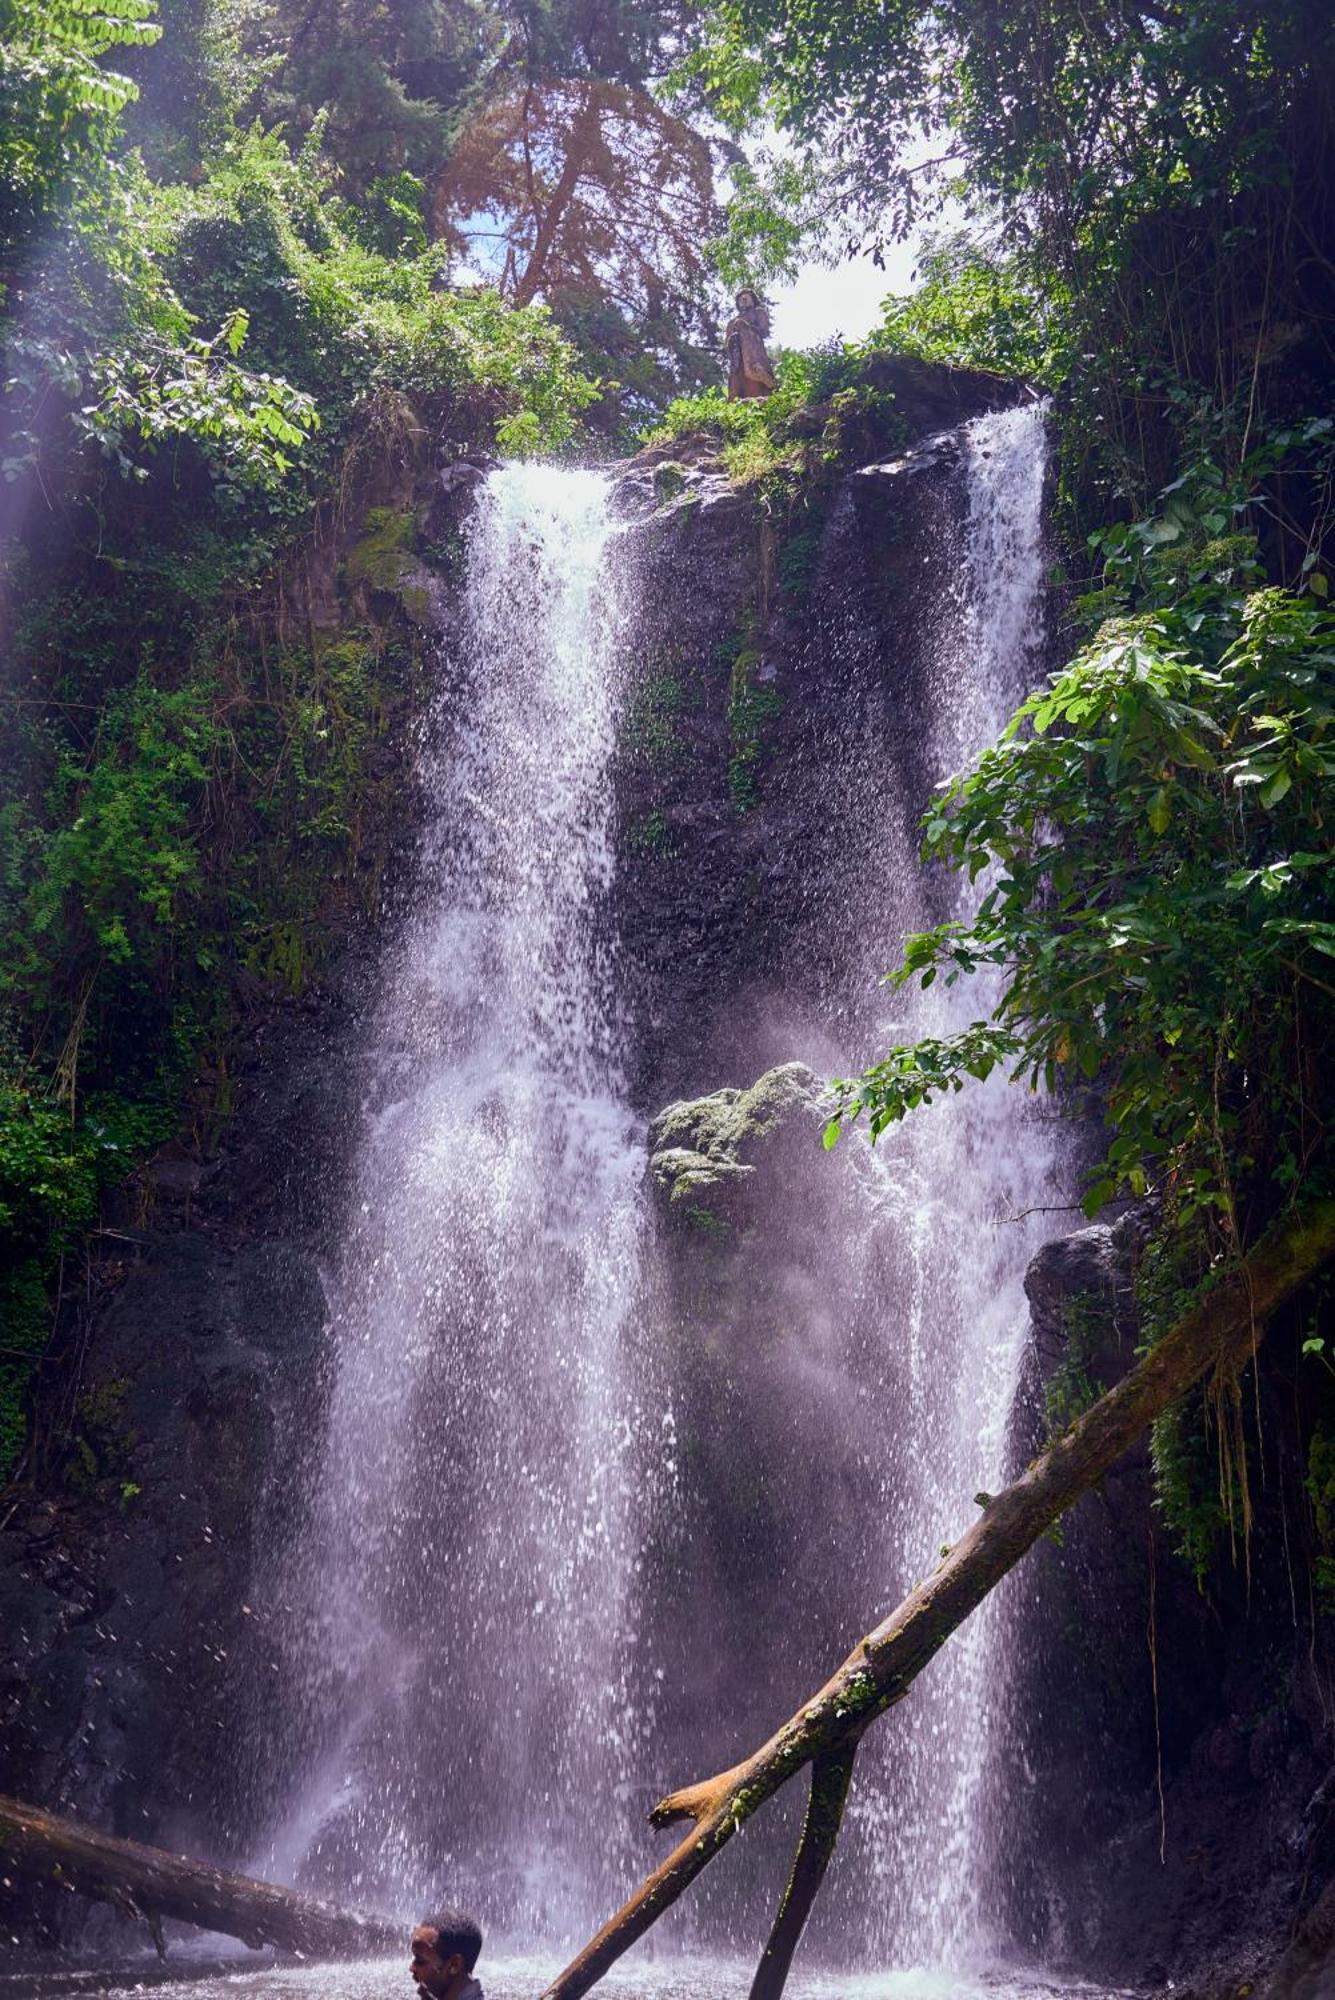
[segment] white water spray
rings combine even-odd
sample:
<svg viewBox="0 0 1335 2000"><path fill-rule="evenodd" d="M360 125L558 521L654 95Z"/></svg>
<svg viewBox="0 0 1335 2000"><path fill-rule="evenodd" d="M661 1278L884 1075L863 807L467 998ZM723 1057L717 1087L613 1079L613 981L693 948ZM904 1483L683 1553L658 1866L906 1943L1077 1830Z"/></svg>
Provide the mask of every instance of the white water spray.
<svg viewBox="0 0 1335 2000"><path fill-rule="evenodd" d="M428 722L421 766L429 818L401 943L384 978L349 1237L333 1281L333 1381L316 1513L288 1586L310 1621L297 1635L309 1778L282 1832L278 1854L308 1879L352 1882L406 1907L441 1887L548 1934L588 1919L608 1896L607 1856L579 1823L594 1811L614 1849L633 1715L624 1679L638 1519L630 1509L641 1423L628 1386L628 1307L636 1278L643 1154L622 1081L615 945L604 904L612 873L607 776L616 713L615 616L603 559L610 533L606 481L596 474L514 466L490 476L471 525L462 686L448 688ZM546 1906L549 1874L560 1886L555 1918Z"/></svg>
<svg viewBox="0 0 1335 2000"><path fill-rule="evenodd" d="M890 1318L903 1331L909 1359L886 1484L895 1568L905 1592L940 1560L942 1539L967 1527L974 1495L995 1492L1007 1479L1006 1442L1028 1316L1020 1280L1044 1230L1041 1222L1014 1219L1052 1201L1058 1163L1051 1128L1036 1121L1031 1099L998 1076L910 1118L880 1145L887 1229L900 1231L899 1283ZM1006 1800L990 1795L990 1747L1004 1700L1007 1646L1003 1601L994 1593L955 1636L890 1723L881 1786L859 1808L888 1912L880 1942L902 1963L958 1967L987 1957L996 1946L990 1892L1007 1814ZM953 773L996 736L1033 682L1042 653L1044 409L1033 406L977 419L965 428L967 513L956 622L940 632L931 702L919 721L938 780ZM982 973L948 990L942 981L902 999L893 1039L952 1032L987 1014L996 996L996 980ZM914 929L922 904L919 872L911 865L890 888L889 929ZM965 919L987 883L957 886L954 914Z"/></svg>

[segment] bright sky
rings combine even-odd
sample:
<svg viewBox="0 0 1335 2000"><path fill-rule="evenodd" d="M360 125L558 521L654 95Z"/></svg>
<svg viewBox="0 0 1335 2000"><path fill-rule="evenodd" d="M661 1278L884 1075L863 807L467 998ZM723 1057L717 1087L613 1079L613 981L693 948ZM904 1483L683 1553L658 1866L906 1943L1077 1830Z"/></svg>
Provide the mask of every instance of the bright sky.
<svg viewBox="0 0 1335 2000"><path fill-rule="evenodd" d="M903 294L913 290L912 270L919 248L917 241L887 246L883 269L866 256L851 258L833 269L808 264L791 283L767 287L775 345L805 349L837 335L852 341L866 336L879 321L881 303L890 293Z"/></svg>

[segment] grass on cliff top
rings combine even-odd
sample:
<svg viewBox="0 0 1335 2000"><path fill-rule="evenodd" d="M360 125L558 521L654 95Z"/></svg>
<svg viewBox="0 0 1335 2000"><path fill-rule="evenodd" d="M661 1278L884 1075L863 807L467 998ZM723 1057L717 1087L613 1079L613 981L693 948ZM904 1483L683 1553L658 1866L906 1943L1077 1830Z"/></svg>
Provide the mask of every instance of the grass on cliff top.
<svg viewBox="0 0 1335 2000"><path fill-rule="evenodd" d="M775 364L778 387L768 398L731 402L722 387L678 398L668 406L661 422L642 434L641 444L659 446L702 432L713 432L720 439L720 459L737 486L765 485L789 489L832 466L850 461L864 446L872 451L896 440L900 427L893 410L893 397L865 376L866 351L835 340L810 350L779 350Z"/></svg>

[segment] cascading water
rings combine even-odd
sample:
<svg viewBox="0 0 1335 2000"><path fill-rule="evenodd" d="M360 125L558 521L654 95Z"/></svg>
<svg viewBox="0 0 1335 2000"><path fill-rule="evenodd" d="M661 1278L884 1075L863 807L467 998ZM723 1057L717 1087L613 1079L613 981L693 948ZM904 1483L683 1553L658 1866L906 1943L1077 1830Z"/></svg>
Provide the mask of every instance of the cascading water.
<svg viewBox="0 0 1335 2000"><path fill-rule="evenodd" d="M333 1382L313 1519L284 1581L300 1708L302 1782L287 1807L270 1865L404 1908L442 1893L479 1897L491 1918L545 1925L545 1875L560 1878L559 1931L590 1917L607 1899L608 1877L585 1815L614 1847L633 1713L623 1678L639 1521L628 1510L631 1485L644 1486L627 1314L636 1274L643 1155L622 1078L615 940L605 904L612 873L607 774L614 729L616 616L603 557L612 530L601 476L514 465L490 476L471 524L461 684L447 688L429 720L421 767L429 817L402 939L383 982L351 1228L331 1285Z"/></svg>
<svg viewBox="0 0 1335 2000"><path fill-rule="evenodd" d="M710 1296L690 1301L695 1356L709 1355L706 1387L676 1384L684 1454L713 1457L679 1560L698 1572L685 1621L723 1651L724 1711L749 1705L738 1726L691 1741L712 1719L665 1693L666 1771L724 1768L775 1725L869 1627L937 1564L942 1541L967 1526L976 1494L1004 1483L1007 1429L1027 1316L1021 1281L1043 1223L1009 1218L1061 1200L1053 1126L1035 1118L1031 1100L999 1077L895 1125L871 1154L855 1129L829 1162L815 1145L770 1185L743 1297L718 1329ZM922 868L917 825L933 789L996 734L1038 673L1043 637L1044 411L1031 407L978 419L963 430L957 471L867 502L899 571L889 604L878 597L880 549L846 493L815 586L817 628L801 665L811 732L795 784L818 803L824 845L799 848L800 891L814 917L778 958L781 978L747 999L735 1036L739 1080L750 1080L779 1047L820 1071L849 1070L897 1042L951 1031L988 1012L996 989L985 978L886 995L878 979L907 933L967 912L976 890ZM813 1918L813 1946L843 1963L958 1968L1005 1951L996 1862L1008 1811L994 1773L995 1734L1004 1714L1006 1613L994 1597L969 1622L861 1750L839 1858ZM764 1931L778 1858L729 1856L709 1886L710 1918L740 1946ZM719 1541L749 1536L746 1564L729 1564ZM672 1685L699 1671L698 1649L673 1661ZM728 1415L711 1440L710 1402L725 1399ZM778 899L777 921L788 923L793 894ZM698 1553L713 1544L710 1576Z"/></svg>
<svg viewBox="0 0 1335 2000"><path fill-rule="evenodd" d="M513 467L490 476L472 524L461 666L431 718L421 765L430 814L403 933L383 982L349 1237L332 1282L332 1376L322 1464L308 1526L279 1583L298 1702L286 1751L294 1783L266 1867L368 1901L475 1900L488 1922L552 1945L607 1915L646 1850L628 1802L710 1767L711 1731L736 1756L822 1676L845 1646L937 1560L940 1536L964 1526L973 1493L999 1484L1023 1318L1020 1278L1036 1232L1004 1218L1053 1199L1053 1146L1001 1080L908 1121L848 1178L838 1229L807 1230L810 1270L785 1279L791 1338L746 1344L754 1379L725 1448L767 1542L724 1606L704 1544L722 1528L689 1498L663 1533L675 1408L725 1402L721 1386L679 1375L714 1349L668 1323L641 1201L645 1152L626 1086L611 801L620 673L608 485L598 474ZM953 912L916 860L916 824L931 788L994 734L1035 673L1042 636L1042 410L980 418L964 431L966 510L953 582L933 607L908 756L893 677L875 648L849 666L806 771L835 837L811 899L830 906L814 956L792 952L784 1052L845 1070L893 1040L951 1029L988 1008L983 985L901 996L887 1021L875 979L906 932ZM815 1940L842 1963L960 1963L989 1946L991 1851L1005 1806L989 1794L989 1748L1004 1671L1003 1609L982 1608L864 1749L844 1849L817 1917ZM743 1884L731 1858L693 1900L698 1934L761 1935L775 1891L772 1866ZM834 1171L815 1148L793 1211L822 1202ZM771 1687L759 1665L767 1630L784 1659Z"/></svg>
<svg viewBox="0 0 1335 2000"><path fill-rule="evenodd" d="M1051 1127L1036 1122L1030 1101L998 1077L913 1119L885 1143L882 1167L909 1239L899 1303L908 1330L909 1381L896 1442L898 1465L911 1473L907 1494L900 1488L898 1570L904 1588L929 1571L940 1553L934 1538L965 1527L971 1495L995 1491L1007 1478L1006 1439L1028 1317L1020 1280L1044 1229L1026 1217L1053 1201L1058 1163ZM1005 1801L989 1795L990 1755L1007 1679L1004 1599L995 1594L980 1607L915 1691L893 1790L874 1811L885 1837L881 1858L891 1908L897 1906L894 1949L912 1963L955 1964L989 1954L998 1944L990 1894ZM945 778L996 735L1034 679L1042 649L1044 411L1032 406L977 419L964 432L968 511L958 623L943 635L925 758ZM979 974L951 990L940 982L905 1005L896 1034L948 1033L986 1015L996 993L996 979ZM919 922L918 870L900 878L891 933ZM965 919L987 881L957 887L953 908L932 914Z"/></svg>

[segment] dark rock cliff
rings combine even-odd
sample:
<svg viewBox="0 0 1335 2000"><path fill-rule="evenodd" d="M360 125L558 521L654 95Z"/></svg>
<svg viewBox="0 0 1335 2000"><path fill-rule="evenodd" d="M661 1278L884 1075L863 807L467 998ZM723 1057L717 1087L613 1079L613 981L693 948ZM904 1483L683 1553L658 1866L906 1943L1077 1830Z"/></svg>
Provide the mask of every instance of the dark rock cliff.
<svg viewBox="0 0 1335 2000"><path fill-rule="evenodd" d="M380 939L367 910L392 911L413 824L412 748L423 681L408 680L369 775L398 811L375 826L359 857L365 880L330 884L310 929L320 944L315 970L291 965L244 980L221 1066L196 1076L179 1134L109 1200L64 1304L34 1400L31 1445L18 1480L0 1500L0 1789L93 1819L105 1830L237 1859L252 1836L253 1773L237 1750L239 1712L265 1685L268 1645L247 1597L257 1558L320 1421L325 1300L320 1266L342 1207L351 1121L359 1100L360 1023L373 992ZM319 646L353 629L418 661L449 643L453 586L419 552L454 547L477 466L440 456L425 422L355 465L342 501L273 589L277 635L294 626ZM52 1891L38 1901L0 1890L11 1930L65 1939L84 1932L88 1912Z"/></svg>
<svg viewBox="0 0 1335 2000"><path fill-rule="evenodd" d="M1298 1317L1290 1313L1270 1328L1260 1382L1243 1387L1251 1528L1221 1529L1198 1576L1183 1557L1176 1461L1166 1457L1156 1484L1148 1445L1122 1462L1028 1560L1015 1690L1011 1773L1024 1846L1042 1865L1016 1867L1012 1887L1015 1926L1039 1959L1105 1978L1171 1985L1207 2000L1262 1990L1257 1984L1335 1869L1335 1828L1329 1779L1335 1739L1335 1632L1313 1585L1320 1552L1306 1479L1311 1411L1304 1403ZM1089 1396L1114 1382L1132 1362L1142 1329L1137 1280L1149 1222L1135 1212L1112 1226L1096 1225L1046 1245L1027 1275L1033 1330L1015 1447L1022 1458ZM1201 1443L1202 1492L1215 1499L1220 1475L1217 1415L1201 1390L1185 1414L1186 1436Z"/></svg>

